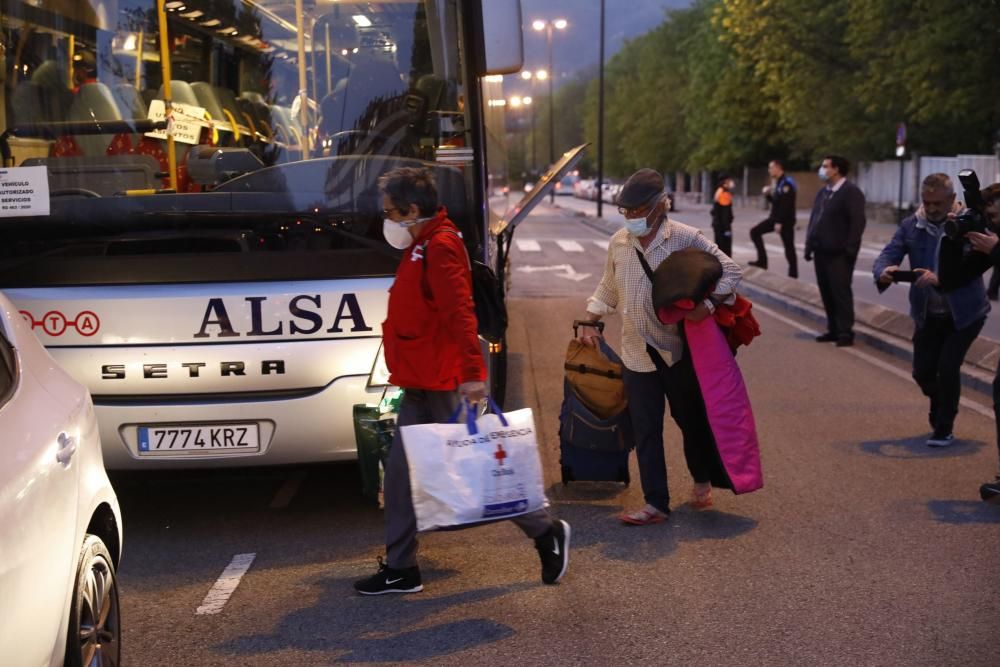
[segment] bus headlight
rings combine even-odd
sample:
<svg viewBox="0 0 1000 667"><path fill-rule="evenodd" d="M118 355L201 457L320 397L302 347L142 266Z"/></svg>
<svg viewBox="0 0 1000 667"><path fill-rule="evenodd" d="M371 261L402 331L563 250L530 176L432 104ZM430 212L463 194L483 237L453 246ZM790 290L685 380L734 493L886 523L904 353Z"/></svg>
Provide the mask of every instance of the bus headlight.
<svg viewBox="0 0 1000 667"><path fill-rule="evenodd" d="M368 381L367 385L369 388L376 387L387 387L392 386L389 380L390 374L385 361L383 345L380 343Z"/></svg>

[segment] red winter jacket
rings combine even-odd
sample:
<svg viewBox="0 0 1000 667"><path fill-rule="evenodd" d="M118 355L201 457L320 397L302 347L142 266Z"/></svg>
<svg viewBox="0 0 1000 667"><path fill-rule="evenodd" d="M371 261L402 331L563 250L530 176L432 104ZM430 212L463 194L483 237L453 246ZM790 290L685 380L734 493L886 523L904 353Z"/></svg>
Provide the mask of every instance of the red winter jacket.
<svg viewBox="0 0 1000 667"><path fill-rule="evenodd" d="M419 236L404 254L389 292L387 319L382 323L385 358L392 384L405 388L441 391L455 390L460 383L486 380L486 371L478 336L472 291L471 275L467 251L455 225L448 218L443 206L434 217L426 223Z"/></svg>

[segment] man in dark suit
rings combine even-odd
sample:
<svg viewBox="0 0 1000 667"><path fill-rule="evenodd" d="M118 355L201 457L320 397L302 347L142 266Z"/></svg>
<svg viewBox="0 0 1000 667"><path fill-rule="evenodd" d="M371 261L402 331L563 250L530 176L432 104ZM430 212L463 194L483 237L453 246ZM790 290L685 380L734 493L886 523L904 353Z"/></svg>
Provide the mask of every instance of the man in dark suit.
<svg viewBox="0 0 1000 667"><path fill-rule="evenodd" d="M828 321L828 331L815 339L820 342L835 342L839 348L853 345L854 308L852 286L853 273L866 223L864 195L856 185L846 179L850 163L842 156L828 155L823 160L818 175L827 184L816 195L806 236L805 260L810 261L815 257L816 276Z"/></svg>

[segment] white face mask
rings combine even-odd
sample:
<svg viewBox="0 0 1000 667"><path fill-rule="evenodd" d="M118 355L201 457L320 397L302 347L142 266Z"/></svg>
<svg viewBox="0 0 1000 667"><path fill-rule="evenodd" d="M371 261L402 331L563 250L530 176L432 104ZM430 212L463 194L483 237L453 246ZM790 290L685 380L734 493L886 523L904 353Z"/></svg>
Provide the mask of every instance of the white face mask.
<svg viewBox="0 0 1000 667"><path fill-rule="evenodd" d="M818 175L819 179L825 182L829 179L829 174L827 168L821 165L818 171Z"/></svg>
<svg viewBox="0 0 1000 667"><path fill-rule="evenodd" d="M399 223L387 218L383 220L383 234L387 242L393 247L400 250L405 250L413 243L414 239L409 230L413 223Z"/></svg>

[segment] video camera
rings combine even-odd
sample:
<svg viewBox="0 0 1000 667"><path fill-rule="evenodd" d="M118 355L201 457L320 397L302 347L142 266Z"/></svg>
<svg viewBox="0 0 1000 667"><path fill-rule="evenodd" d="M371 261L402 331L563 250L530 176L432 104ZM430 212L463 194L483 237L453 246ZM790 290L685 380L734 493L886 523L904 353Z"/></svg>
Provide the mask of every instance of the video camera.
<svg viewBox="0 0 1000 667"><path fill-rule="evenodd" d="M958 241L966 234L970 232L986 233L987 229L985 210L985 203L983 199L977 174L971 169L964 169L959 172L958 176L963 188L966 210L953 219L947 220L944 224L944 233L953 241Z"/></svg>

